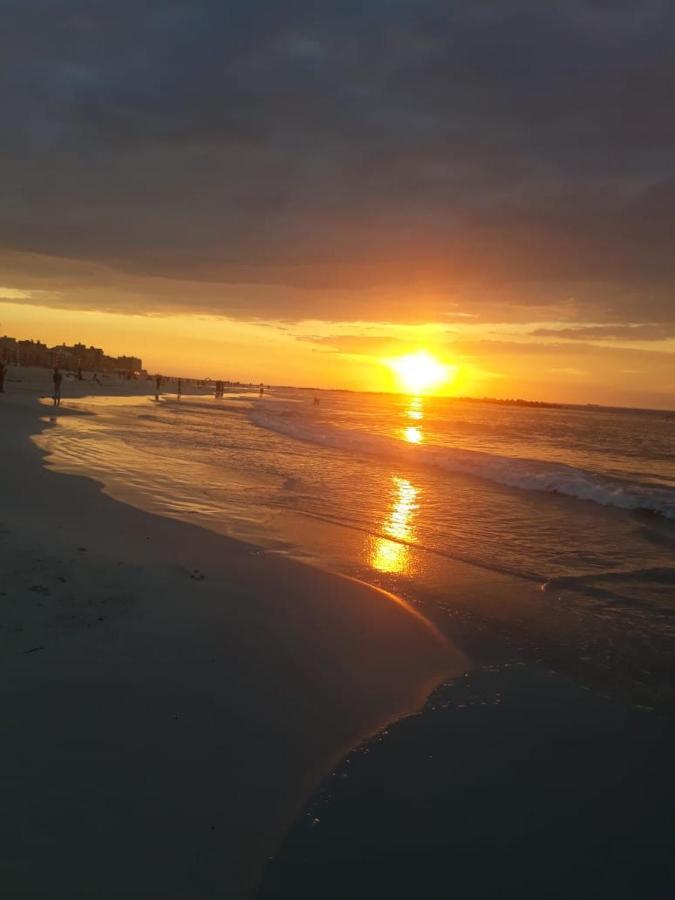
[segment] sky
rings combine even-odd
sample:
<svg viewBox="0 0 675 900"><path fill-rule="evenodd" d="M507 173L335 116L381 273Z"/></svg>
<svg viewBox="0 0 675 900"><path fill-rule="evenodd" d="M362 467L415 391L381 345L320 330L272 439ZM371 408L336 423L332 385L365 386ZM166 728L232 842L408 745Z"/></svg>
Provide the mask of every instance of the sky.
<svg viewBox="0 0 675 900"><path fill-rule="evenodd" d="M153 372L380 391L394 386L387 358L425 348L458 369L451 393L675 408L675 170L675 5L664 0L466 0L279 0L115 0L4 0L0 42L0 332L55 343L83 340L115 353L139 354Z"/></svg>

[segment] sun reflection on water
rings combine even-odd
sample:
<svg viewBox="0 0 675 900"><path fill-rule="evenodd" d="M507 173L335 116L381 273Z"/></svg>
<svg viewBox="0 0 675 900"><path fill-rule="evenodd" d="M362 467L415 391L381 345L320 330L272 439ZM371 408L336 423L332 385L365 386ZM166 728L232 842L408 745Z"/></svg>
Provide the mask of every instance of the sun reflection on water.
<svg viewBox="0 0 675 900"><path fill-rule="evenodd" d="M409 404L405 410L405 417L421 423L424 417L424 411L423 398L419 396L410 398ZM404 440L409 443L416 444L422 443L424 439L423 433L421 425L407 425L402 430L402 435Z"/></svg>
<svg viewBox="0 0 675 900"><path fill-rule="evenodd" d="M423 400L422 397L411 397L409 406L406 411L407 417L414 420L422 420L424 416Z"/></svg>
<svg viewBox="0 0 675 900"><path fill-rule="evenodd" d="M409 426L404 429L404 437L407 442L412 443L421 443L423 440L423 435L421 429L413 426Z"/></svg>
<svg viewBox="0 0 675 900"><path fill-rule="evenodd" d="M393 489L392 504L390 512L382 527L383 532L395 540L379 537L373 544L371 559L371 566L378 571L385 573L403 573L409 568L410 547L406 544L415 542L415 529L412 519L418 507L417 499L419 491L408 479L392 476Z"/></svg>

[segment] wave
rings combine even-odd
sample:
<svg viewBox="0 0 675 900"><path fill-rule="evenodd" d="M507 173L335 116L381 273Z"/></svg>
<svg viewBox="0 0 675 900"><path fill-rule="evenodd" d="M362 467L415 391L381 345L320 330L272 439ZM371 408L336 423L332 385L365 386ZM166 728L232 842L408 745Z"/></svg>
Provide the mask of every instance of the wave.
<svg viewBox="0 0 675 900"><path fill-rule="evenodd" d="M466 474L510 487L562 495L620 509L650 512L675 521L675 490L651 485L609 479L586 470L564 464L501 455L450 447L410 444L398 439L351 429L341 429L321 421L304 419L294 411L284 410L273 413L269 408L258 407L249 412L250 420L258 426L296 439L338 449L406 461L410 463L427 465L450 472Z"/></svg>

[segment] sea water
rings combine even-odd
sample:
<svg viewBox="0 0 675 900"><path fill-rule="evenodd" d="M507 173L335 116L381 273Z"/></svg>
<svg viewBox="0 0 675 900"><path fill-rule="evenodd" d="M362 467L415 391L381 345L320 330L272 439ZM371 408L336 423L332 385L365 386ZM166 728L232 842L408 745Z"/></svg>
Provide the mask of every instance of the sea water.
<svg viewBox="0 0 675 900"><path fill-rule="evenodd" d="M422 603L425 593L451 594L456 563L468 563L487 573L507 575L540 591L542 604L574 604L604 617L602 628L623 629L628 641L639 631L644 653L659 652L675 633L675 412L585 407L533 407L443 398L276 389L261 399L250 393L226 394L224 398L194 397L87 399L72 404L83 414L61 418L41 439L53 467L97 477L113 495L153 511L194 522L258 546L360 577Z"/></svg>

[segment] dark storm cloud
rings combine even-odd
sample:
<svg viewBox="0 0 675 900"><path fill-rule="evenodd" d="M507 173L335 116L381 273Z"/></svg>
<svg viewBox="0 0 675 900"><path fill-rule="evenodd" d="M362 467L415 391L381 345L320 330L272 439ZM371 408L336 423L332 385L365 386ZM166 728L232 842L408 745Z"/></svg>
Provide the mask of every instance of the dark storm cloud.
<svg viewBox="0 0 675 900"><path fill-rule="evenodd" d="M675 192L672 150L675 133L675 10L671 3L514 0L343 0L339 3L200 0L104 0L4 0L0 36L0 248L78 259L137 277L155 276L210 284L206 304L198 291L181 299L184 307L254 315L287 315L288 295L273 290L252 292L243 311L226 289L217 305L213 286L245 283L307 289L293 299L293 314L327 318L371 315L361 291L387 289L442 297L428 313L442 316L450 298L471 310L500 308L505 320L519 307L557 307L571 296L590 321L673 321ZM323 290L341 290L339 310Z"/></svg>

